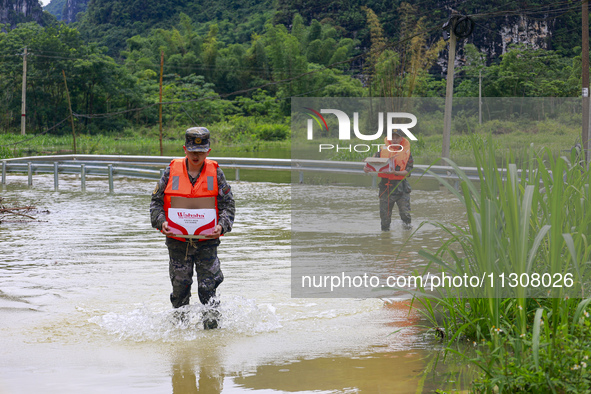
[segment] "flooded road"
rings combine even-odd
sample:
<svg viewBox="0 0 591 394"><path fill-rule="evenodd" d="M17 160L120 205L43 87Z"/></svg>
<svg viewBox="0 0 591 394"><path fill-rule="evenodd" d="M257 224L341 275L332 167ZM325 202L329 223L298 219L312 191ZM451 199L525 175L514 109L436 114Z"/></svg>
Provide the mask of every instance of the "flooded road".
<svg viewBox="0 0 591 394"><path fill-rule="evenodd" d="M225 279L218 291L223 319L219 330L203 331L200 325L200 305L188 306L189 322L182 323L174 319L169 301L168 256L163 236L150 226L148 208L155 182L116 178L114 195L107 193L106 179L87 178L87 193L79 193L80 181L75 176L60 178L60 192L53 192L53 176L36 176L33 188L26 187L26 177L10 175L9 184L0 188L2 198L50 211L37 214L39 222L2 221L0 231L0 393L231 393L377 393L426 393L446 386L454 372L445 366L430 372L438 342L424 335L419 315L409 313L408 302L377 299L337 299L291 298L291 225L290 184L232 182L237 209L234 231L223 238L218 251ZM433 200L449 198L442 191L413 191L413 222L425 220L445 220L458 214L453 203L445 210L433 208ZM428 243L434 236L436 228L425 225L416 236ZM376 189L357 189L368 199L377 203ZM402 230L395 225L387 237L402 238ZM383 237L377 225L364 231Z"/></svg>

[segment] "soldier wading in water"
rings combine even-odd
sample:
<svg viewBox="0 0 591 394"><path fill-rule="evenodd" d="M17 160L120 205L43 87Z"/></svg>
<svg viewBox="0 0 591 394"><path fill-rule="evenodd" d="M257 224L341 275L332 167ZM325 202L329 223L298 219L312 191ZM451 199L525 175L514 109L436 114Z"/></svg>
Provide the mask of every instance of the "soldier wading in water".
<svg viewBox="0 0 591 394"><path fill-rule="evenodd" d="M235 207L232 191L226 180L223 172L215 161L206 159L210 152L210 131L203 127L194 127L186 130L184 151L187 157L173 160L164 173L152 195L150 210L152 226L167 236L166 243L169 253L169 272L172 285L171 302L174 308L190 304L193 270L195 268L199 299L207 308L203 318L204 329L217 328L220 315L217 309L219 302L215 300L216 290L223 280L223 276L217 254L217 247L220 243L220 235L230 232L234 221ZM217 225L213 226L205 239L187 239L174 236L173 228L175 225L169 221L169 210L173 208L200 208L204 207L215 208L217 215Z"/></svg>
<svg viewBox="0 0 591 394"><path fill-rule="evenodd" d="M411 218L410 198L411 188L407 178L412 170L414 164L410 148L410 143L402 135L402 131L394 131L392 134L392 140L384 139L384 145L382 149L374 155L375 157L386 158L393 161L393 169L389 172L380 172L377 176L381 178L379 185L379 199L381 226L381 231L389 231L392 218L392 212L394 204L398 205L399 215L403 222L403 227L406 231L412 229ZM370 167L367 165L363 168L366 173L371 171ZM397 148L389 149L394 144ZM398 147L403 147L400 151Z"/></svg>

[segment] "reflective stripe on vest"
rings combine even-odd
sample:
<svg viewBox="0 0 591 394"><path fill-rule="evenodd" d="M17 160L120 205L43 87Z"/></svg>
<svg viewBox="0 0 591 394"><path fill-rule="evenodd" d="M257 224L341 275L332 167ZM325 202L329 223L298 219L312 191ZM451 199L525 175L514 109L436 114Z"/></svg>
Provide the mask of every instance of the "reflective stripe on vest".
<svg viewBox="0 0 591 394"><path fill-rule="evenodd" d="M205 159L201 172L194 186L191 184L186 166L186 159L173 159L170 165L170 171L168 183L164 193L164 209L167 221L169 221L169 210L171 207L171 201L172 197L178 197L194 199L200 199L202 198L213 199L215 205L216 213L219 219L219 213L217 205L218 188L217 177L217 173L218 163L212 160ZM177 240L186 241L186 239L178 237L170 237ZM198 240L203 242L203 239Z"/></svg>

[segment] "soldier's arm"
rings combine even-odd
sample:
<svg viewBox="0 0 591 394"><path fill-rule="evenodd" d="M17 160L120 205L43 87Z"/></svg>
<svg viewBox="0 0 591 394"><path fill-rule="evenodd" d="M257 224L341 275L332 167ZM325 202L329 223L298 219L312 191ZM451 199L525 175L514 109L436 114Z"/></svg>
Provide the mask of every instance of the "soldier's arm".
<svg viewBox="0 0 591 394"><path fill-rule="evenodd" d="M403 176L406 178L410 176L411 171L413 168L413 160L412 155L410 155L405 167L404 171L400 169L400 166L396 166L396 171L392 171L391 173L395 175Z"/></svg>
<svg viewBox="0 0 591 394"><path fill-rule="evenodd" d="M414 167L414 161L411 153L407 162L405 169L408 172L407 177L410 176L412 171Z"/></svg>
<svg viewBox="0 0 591 394"><path fill-rule="evenodd" d="M164 194L168 181L170 173L170 166L166 168L162 177L157 184L152 194L150 206L150 214L152 227L160 230L162 229L162 225L166 220L165 212L164 207Z"/></svg>
<svg viewBox="0 0 591 394"><path fill-rule="evenodd" d="M223 171L218 167L217 171L218 191L218 195L217 200L218 204L219 220L218 224L222 226L222 234L230 232L232 230L235 214L235 204L230 185L226 181Z"/></svg>

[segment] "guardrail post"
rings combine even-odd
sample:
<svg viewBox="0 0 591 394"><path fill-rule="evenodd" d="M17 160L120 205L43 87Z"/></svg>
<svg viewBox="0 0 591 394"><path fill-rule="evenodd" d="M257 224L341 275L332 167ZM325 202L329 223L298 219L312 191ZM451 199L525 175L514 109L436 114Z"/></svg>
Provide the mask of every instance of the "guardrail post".
<svg viewBox="0 0 591 394"><path fill-rule="evenodd" d="M28 162L28 186L32 186L32 163L30 162Z"/></svg>
<svg viewBox="0 0 591 394"><path fill-rule="evenodd" d="M372 176L372 188L376 188L377 186L377 176Z"/></svg>
<svg viewBox="0 0 591 394"><path fill-rule="evenodd" d="M235 170L235 180L238 181L240 180L240 170L241 169L237 168Z"/></svg>
<svg viewBox="0 0 591 394"><path fill-rule="evenodd" d="M58 175L58 162L54 162L54 190L57 191L58 191L59 180Z"/></svg>
<svg viewBox="0 0 591 394"><path fill-rule="evenodd" d="M300 171L299 174L299 183L302 184L303 184L304 180L304 176L303 171Z"/></svg>
<svg viewBox="0 0 591 394"><path fill-rule="evenodd" d="M114 165L110 164L108 166L109 185L109 192L113 192L114 188L113 179L113 166Z"/></svg>
<svg viewBox="0 0 591 394"><path fill-rule="evenodd" d="M6 184L6 177L7 165L6 161L3 161L2 164L2 180L1 182L3 185Z"/></svg>
<svg viewBox="0 0 591 394"><path fill-rule="evenodd" d="M81 189L83 192L86 191L86 171L85 164L81 164Z"/></svg>

